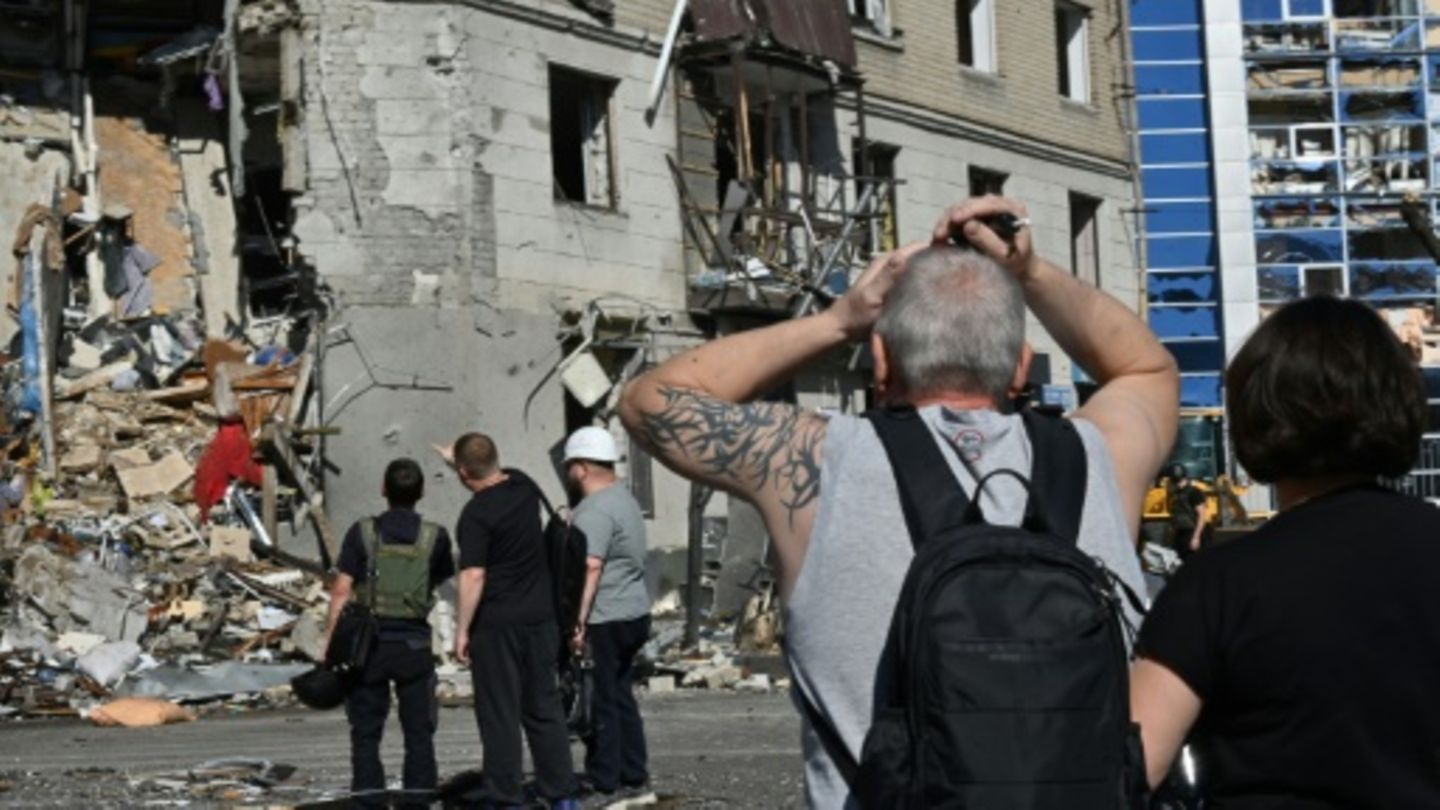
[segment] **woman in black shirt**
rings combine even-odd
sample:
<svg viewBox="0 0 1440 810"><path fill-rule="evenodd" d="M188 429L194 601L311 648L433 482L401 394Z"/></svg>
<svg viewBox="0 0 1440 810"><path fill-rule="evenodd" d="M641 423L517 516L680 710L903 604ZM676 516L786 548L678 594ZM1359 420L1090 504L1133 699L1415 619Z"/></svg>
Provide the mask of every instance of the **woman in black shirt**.
<svg viewBox="0 0 1440 810"><path fill-rule="evenodd" d="M1281 514L1251 535L1197 557L1163 590L1141 632L1132 682L1133 715L1142 728L1150 782L1159 783L1188 737L1196 751L1201 785L1211 808L1440 807L1440 588L1440 509L1376 485L1377 480L1406 473L1416 460L1427 412L1420 372L1384 321L1362 303L1314 297L1290 305L1266 319L1226 370L1226 399L1236 456L1255 479L1274 483Z"/></svg>

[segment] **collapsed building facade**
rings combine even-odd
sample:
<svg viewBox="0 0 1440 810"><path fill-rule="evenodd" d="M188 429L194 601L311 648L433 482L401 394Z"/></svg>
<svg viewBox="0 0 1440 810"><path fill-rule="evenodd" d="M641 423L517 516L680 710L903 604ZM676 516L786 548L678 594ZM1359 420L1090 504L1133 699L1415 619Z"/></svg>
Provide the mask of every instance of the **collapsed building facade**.
<svg viewBox="0 0 1440 810"><path fill-rule="evenodd" d="M432 476L422 510L448 523L465 497L431 449L470 429L496 436L505 465L525 468L558 496L557 450L571 429L603 423L625 438L610 412L627 377L711 336L809 312L842 293L872 253L925 237L944 206L974 194L1003 192L1029 205L1039 252L1137 308L1144 306L1129 218L1135 193L1126 120L1124 2L784 0L529 0L307 0L165 4L140 0L6 0L5 41L30 43L0 77L9 116L0 128L0 165L10 182L0 196L0 233L12 233L31 202L59 214L69 286L52 292L52 336L105 315L117 320L191 313L198 336L282 349L304 360L287 378L289 398L249 421L254 440L276 422L296 441L270 439L266 531L296 556L315 556L333 530L380 508L380 471L388 457L415 456ZM707 499L631 447L621 469L648 514L657 594L684 583L686 540L702 529L719 578L707 578L716 605L732 611L767 580L759 518L721 496ZM848 351L775 395L814 408L853 413L867 407L867 358ZM106 277L101 245L70 238L91 225L159 258L139 281L154 289L138 304ZM1069 407L1086 381L1034 323L1036 397ZM23 296L23 264L5 287L17 317Z"/></svg>

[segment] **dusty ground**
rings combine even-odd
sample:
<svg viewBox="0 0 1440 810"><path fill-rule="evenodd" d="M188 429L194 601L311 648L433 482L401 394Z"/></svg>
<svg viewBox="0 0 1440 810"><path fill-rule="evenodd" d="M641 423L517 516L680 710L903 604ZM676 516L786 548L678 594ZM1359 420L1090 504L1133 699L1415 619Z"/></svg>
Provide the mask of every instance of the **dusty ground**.
<svg viewBox="0 0 1440 810"><path fill-rule="evenodd" d="M343 713L296 710L206 717L195 723L151 729L104 729L73 720L0 724L0 807L171 807L286 806L342 795L348 779L348 741ZM641 698L647 724L654 789L666 807L798 807L801 781L797 718L786 694L742 695L728 693L682 692ZM220 757L263 758L297 767L287 782L265 791L212 781L187 784L186 770ZM436 743L442 779L479 765L481 750L470 709L443 709ZM398 774L401 751L398 726L392 716L385 743L387 773ZM584 751L575 747L577 763Z"/></svg>

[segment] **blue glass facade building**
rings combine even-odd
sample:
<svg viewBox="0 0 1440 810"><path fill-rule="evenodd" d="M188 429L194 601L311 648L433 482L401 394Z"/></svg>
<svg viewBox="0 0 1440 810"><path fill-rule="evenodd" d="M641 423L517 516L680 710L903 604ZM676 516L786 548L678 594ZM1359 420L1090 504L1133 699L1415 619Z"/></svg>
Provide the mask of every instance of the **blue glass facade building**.
<svg viewBox="0 0 1440 810"><path fill-rule="evenodd" d="M1316 293L1360 298L1376 306L1421 357L1432 393L1432 429L1411 487L1440 499L1440 322L1436 321L1437 264L1400 216L1403 197L1417 198L1435 223L1440 195L1440 0L1130 0L1143 215L1141 223L1151 326L1177 358L1183 375L1182 404L1194 408L1221 406L1223 363L1260 319L1286 301Z"/></svg>

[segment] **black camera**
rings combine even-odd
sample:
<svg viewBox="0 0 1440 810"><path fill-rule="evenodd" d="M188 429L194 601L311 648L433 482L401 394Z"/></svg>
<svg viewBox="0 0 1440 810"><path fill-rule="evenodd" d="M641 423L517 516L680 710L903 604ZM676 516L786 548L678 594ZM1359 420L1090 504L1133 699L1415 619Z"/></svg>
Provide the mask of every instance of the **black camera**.
<svg viewBox="0 0 1440 810"><path fill-rule="evenodd" d="M1016 235L1026 223L1012 213L1002 213L986 217L981 217L976 220L990 229L999 237L1007 242L1013 242ZM974 248L964 236L963 230L953 230L950 239L955 246L963 248Z"/></svg>

